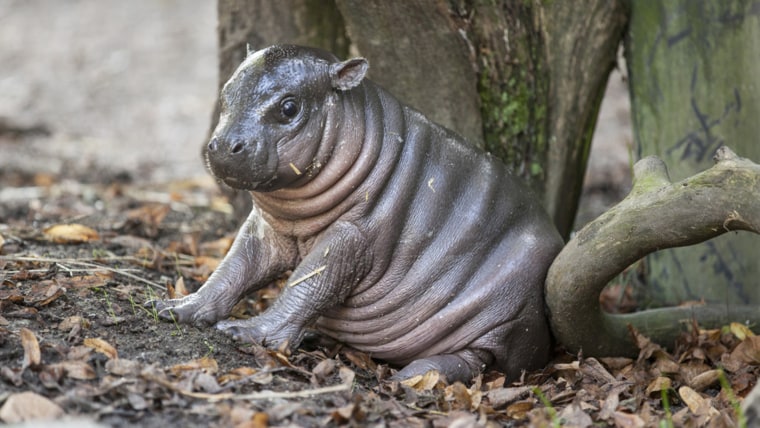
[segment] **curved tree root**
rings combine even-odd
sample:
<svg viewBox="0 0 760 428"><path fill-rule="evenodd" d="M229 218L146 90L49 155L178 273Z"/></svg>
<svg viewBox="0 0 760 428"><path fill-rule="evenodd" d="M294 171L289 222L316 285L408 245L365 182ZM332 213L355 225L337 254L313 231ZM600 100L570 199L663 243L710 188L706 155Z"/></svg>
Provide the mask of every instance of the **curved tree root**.
<svg viewBox="0 0 760 428"><path fill-rule="evenodd" d="M634 167L634 187L625 199L582 229L565 247L550 267L546 282L546 298L552 330L559 342L572 352L582 351L587 356L635 356L637 351L628 329L629 324L657 343L671 345L681 330L679 326L695 320L703 325L717 326L733 321L760 321L760 306L712 305L666 308L621 315L606 314L600 307L599 296L606 284L625 268L647 254L660 249L696 244L729 231L741 230L760 233L760 165L739 157L728 148L720 147L714 157L716 166L677 183L671 183L664 163L656 157L641 159Z"/></svg>

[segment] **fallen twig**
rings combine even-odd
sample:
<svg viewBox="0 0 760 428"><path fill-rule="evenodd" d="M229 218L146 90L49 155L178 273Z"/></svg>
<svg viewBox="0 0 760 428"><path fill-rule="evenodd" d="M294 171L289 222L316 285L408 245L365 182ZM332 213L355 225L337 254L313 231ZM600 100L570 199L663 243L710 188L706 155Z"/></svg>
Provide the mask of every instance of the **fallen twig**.
<svg viewBox="0 0 760 428"><path fill-rule="evenodd" d="M93 272L99 270L103 270L126 277L145 284L160 290L165 291L165 286L127 272L134 269L129 269L115 268L108 266L90 262L83 260L95 260L93 259L62 259L41 257L15 256L10 256L0 256L0 260L15 262L30 262L53 263L60 265L67 264L74 265L86 268ZM121 261L130 259L137 260L133 258L113 258ZM66 268L67 271L73 272L75 270Z"/></svg>

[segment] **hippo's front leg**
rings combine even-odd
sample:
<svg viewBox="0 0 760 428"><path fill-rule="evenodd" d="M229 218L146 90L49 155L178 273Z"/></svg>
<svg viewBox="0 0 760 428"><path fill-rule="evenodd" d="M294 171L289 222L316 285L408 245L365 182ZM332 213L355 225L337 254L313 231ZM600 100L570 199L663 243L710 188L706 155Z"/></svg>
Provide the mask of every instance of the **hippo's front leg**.
<svg viewBox="0 0 760 428"><path fill-rule="evenodd" d="M246 294L268 285L280 275L295 265L296 250L294 242L287 242L276 234L261 216L255 206L248 218L238 233L230 250L219 266L200 289L196 293L177 299L147 302L145 306L154 306L162 319L173 319L185 323L212 324L227 317L236 303Z"/></svg>
<svg viewBox="0 0 760 428"><path fill-rule="evenodd" d="M371 257L365 237L355 225L349 222L339 221L331 226L312 248L307 257L297 266L277 300L261 315L245 320L220 321L216 326L237 340L259 343L270 348L278 348L284 344L292 348L297 347L302 340L305 330L329 309L341 303L368 272L371 265Z"/></svg>

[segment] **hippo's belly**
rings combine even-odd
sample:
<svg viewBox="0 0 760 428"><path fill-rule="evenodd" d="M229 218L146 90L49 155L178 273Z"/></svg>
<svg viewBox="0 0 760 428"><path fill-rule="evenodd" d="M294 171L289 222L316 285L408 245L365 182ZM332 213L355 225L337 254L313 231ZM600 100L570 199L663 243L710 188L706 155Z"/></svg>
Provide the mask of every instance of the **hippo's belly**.
<svg viewBox="0 0 760 428"><path fill-rule="evenodd" d="M509 193L511 177L493 173L494 164L481 158L464 180L460 173L433 165L416 171L418 180L407 186L406 201L394 192L394 204L378 204L378 216L390 215L385 223L376 221L370 216L365 226L368 235L374 237L375 256L373 271L345 302L322 316L316 327L325 334L376 357L401 364L423 357L465 349L482 339L493 342L492 335L509 328L509 323L522 318L525 306L541 302L540 278L526 279L525 272L532 272L531 260L540 243L536 239L536 231L527 213L537 209L518 192ZM373 230L374 224L386 224ZM544 317L539 308L536 317ZM427 152L428 159L436 153Z"/></svg>

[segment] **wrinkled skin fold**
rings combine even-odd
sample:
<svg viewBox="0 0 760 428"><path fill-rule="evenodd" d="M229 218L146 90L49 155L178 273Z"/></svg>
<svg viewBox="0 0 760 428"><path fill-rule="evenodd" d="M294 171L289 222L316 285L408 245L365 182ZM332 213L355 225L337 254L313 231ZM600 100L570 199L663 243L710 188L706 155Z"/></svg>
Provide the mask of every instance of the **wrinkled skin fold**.
<svg viewBox="0 0 760 428"><path fill-rule="evenodd" d="M254 208L221 265L198 292L181 299L153 302L165 318L172 314L179 322L211 324L240 340L257 342L269 347L297 347L309 327L379 359L404 367L397 375L400 379L438 369L449 381L468 380L487 367L498 368L514 379L524 370L540 367L547 361L551 339L544 311L543 287L546 271L563 243L537 198L498 161L452 132L432 122L365 78L369 63L361 57L342 62L327 52L294 46L275 46L250 54L222 90L222 116L205 152L210 171L227 185L251 192ZM248 320L226 320L233 306L248 293L266 286L289 269L293 273L278 299L266 312Z"/></svg>

